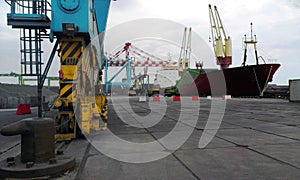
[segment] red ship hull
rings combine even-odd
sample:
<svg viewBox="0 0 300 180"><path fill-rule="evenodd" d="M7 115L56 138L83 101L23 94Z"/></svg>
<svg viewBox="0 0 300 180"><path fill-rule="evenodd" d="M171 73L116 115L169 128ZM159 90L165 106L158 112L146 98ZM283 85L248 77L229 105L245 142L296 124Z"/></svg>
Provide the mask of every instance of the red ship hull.
<svg viewBox="0 0 300 180"><path fill-rule="evenodd" d="M277 70L280 66L280 64L263 64L259 65L253 65L231 68L226 69L222 70L217 70L206 73L201 73L194 79L193 83L187 84L185 79L179 88L179 93L182 95L197 95L202 96L213 95L230 95L235 97L248 96L262 96L263 93L268 83L272 81L273 76Z"/></svg>

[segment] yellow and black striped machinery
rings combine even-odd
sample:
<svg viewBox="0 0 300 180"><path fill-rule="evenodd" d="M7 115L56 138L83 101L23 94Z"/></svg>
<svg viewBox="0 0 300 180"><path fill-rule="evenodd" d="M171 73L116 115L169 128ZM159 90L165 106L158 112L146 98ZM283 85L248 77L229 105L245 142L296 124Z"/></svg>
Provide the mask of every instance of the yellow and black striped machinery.
<svg viewBox="0 0 300 180"><path fill-rule="evenodd" d="M59 53L60 58L59 87L59 95L54 104L59 110L56 120L56 133L55 137L57 141L70 140L74 138L81 133L86 134L90 134L92 129L96 131L100 129L100 120L102 119L104 122L103 128L106 128L107 124L107 100L105 95L103 92L101 83L102 77L102 73L98 64L97 57L97 50L92 45L86 46L86 42L83 37L76 37L70 38L61 38Z"/></svg>

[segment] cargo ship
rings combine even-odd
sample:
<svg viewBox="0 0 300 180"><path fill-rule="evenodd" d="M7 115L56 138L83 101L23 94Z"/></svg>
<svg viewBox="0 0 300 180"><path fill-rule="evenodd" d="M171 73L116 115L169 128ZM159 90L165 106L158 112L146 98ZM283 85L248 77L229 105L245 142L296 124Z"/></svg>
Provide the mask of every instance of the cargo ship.
<svg viewBox="0 0 300 180"><path fill-rule="evenodd" d="M243 96L247 97L252 96L262 96L268 83L271 82L274 74L280 66L280 64L260 64L258 65L251 65L226 69L222 70L216 70L208 72L204 70L188 69L185 73L180 81L182 82L181 85L176 88L180 95L195 95L204 96L215 95L219 96L226 95L230 95L235 97L239 97ZM192 81L194 82L189 83L191 78L195 75L190 74L200 74ZM221 83L225 80L225 84ZM189 74L190 76L186 75L185 74ZM167 96L170 94L166 94Z"/></svg>
<svg viewBox="0 0 300 180"><path fill-rule="evenodd" d="M240 67L236 67L228 68L232 63L232 53L231 40L229 36L227 36L216 6L212 9L211 5L209 5L212 41L217 63L220 67L220 69L204 69L200 63L196 64L197 69L186 69L177 84L173 87L165 89L165 96L179 95L197 95L201 96L218 95L216 96L225 95L229 95L237 97L246 96L262 96L268 83L272 81L273 76L280 66L280 64L276 63L269 64L265 62L261 56L258 56L256 35L253 35L252 24L251 22L251 33L249 39L245 34L244 41L244 56L242 64ZM254 49L256 64L252 65L247 65L247 49L249 45L253 45ZM259 59L260 59L264 62L260 65Z"/></svg>

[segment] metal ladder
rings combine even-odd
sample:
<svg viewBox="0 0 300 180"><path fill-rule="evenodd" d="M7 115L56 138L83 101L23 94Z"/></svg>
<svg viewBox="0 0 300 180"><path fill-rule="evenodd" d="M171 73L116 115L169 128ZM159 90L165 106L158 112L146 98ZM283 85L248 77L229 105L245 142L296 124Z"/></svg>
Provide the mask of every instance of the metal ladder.
<svg viewBox="0 0 300 180"><path fill-rule="evenodd" d="M42 61L41 57L43 52L41 48L42 40L39 29L20 29L20 42L21 62L21 72L22 76L40 76L41 74L42 65Z"/></svg>
<svg viewBox="0 0 300 180"><path fill-rule="evenodd" d="M51 21L47 15L48 11L50 11L51 4L46 0L5 0L5 2L11 6L11 12L7 14L7 24L12 26L14 28L20 29L20 41L21 63L21 76L36 76L38 86L37 90L38 98L38 116L41 117L42 115L42 88L47 74L54 56L56 48L52 52L51 57L46 66L44 73L42 73L42 44L43 38L49 38L46 30L50 29ZM57 42L55 46L57 48Z"/></svg>

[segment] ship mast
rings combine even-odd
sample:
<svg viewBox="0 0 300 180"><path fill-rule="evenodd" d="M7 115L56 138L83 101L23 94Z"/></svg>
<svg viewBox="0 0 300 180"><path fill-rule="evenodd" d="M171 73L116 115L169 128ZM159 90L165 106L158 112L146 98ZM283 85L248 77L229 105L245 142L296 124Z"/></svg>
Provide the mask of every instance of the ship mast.
<svg viewBox="0 0 300 180"><path fill-rule="evenodd" d="M229 36L228 37L226 33L219 14L216 6L214 6L214 10L212 10L212 8L210 4L209 5L209 11L211 30L212 42L214 49L215 55L217 59L217 65L220 65L221 70L225 69L229 68L229 67L232 63L232 49L231 40Z"/></svg>
<svg viewBox="0 0 300 180"><path fill-rule="evenodd" d="M246 33L244 36L244 53L243 64L241 65L245 66L246 64L247 56L247 52L248 44L253 44L255 53L256 64L258 65L259 64L258 61L258 55L257 48L256 44L257 44L256 36L255 34L253 38L253 24L252 22L250 23L251 29L250 39L249 37L248 39Z"/></svg>

